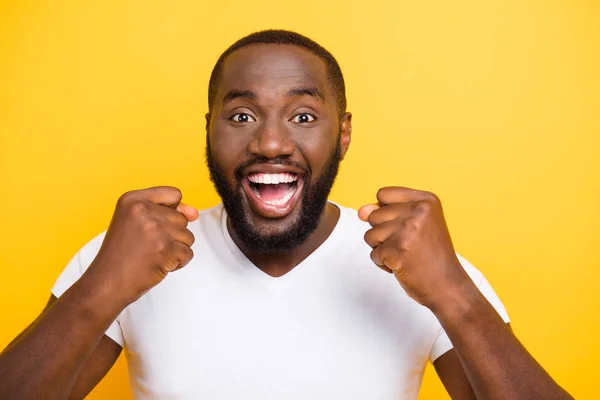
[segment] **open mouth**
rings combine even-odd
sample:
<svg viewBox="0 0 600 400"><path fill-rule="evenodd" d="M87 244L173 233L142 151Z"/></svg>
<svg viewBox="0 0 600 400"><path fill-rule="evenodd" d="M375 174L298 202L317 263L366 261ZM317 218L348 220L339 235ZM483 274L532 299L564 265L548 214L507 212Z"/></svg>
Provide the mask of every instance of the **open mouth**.
<svg viewBox="0 0 600 400"><path fill-rule="evenodd" d="M247 194L252 206L257 212L266 217L276 218L284 216L293 209L299 197L303 183L301 175L291 172L268 173L264 172L252 172L245 177L242 185Z"/></svg>

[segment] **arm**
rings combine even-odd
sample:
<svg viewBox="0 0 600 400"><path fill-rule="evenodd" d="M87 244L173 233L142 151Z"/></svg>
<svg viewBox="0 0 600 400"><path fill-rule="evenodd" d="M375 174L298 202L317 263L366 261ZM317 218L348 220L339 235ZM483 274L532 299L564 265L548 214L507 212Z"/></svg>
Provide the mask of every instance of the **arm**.
<svg viewBox="0 0 600 400"><path fill-rule="evenodd" d="M514 335L509 325L505 323L492 306L472 283L465 282L465 288L459 293L454 294L452 300L447 302L445 306L436 307L434 312L452 343L458 360L478 399L573 399L570 395L556 383L529 353Z"/></svg>
<svg viewBox="0 0 600 400"><path fill-rule="evenodd" d="M86 291L85 281L77 283L59 299L52 297L40 317L12 342L0 355L0 398L21 399L50 398L83 398L104 376L113 365L121 351L121 347L111 339L104 336L104 332L118 314L118 309L111 310L99 305L103 296L90 296Z"/></svg>
<svg viewBox="0 0 600 400"><path fill-rule="evenodd" d="M476 397L473 387L480 386L479 393L489 390L483 386L490 385L490 382L486 382L481 380L477 373L471 373L468 378L466 372L469 366L462 362L456 350L452 349L441 356L434 363L434 367L444 386L452 399L459 400L473 400L484 396ZM556 387L552 379L544 372L545 376L539 377L528 377L524 380L534 379L535 383L540 382L553 383L550 387L542 389L552 394ZM502 392L502 398L510 398L510 395L505 388L513 382L516 382L521 378L513 376L508 376L504 378L507 382L500 383ZM538 393L531 394L528 398L549 398L538 390ZM540 371L542 368L538 366L533 368L529 367L521 368L526 371L531 370ZM568 399L572 398L564 390L560 389L564 398ZM475 352L481 352L481 354L485 354L483 349L475 349ZM505 324L506 329L511 332L510 324ZM529 381L530 386L535 389L536 385L532 385ZM549 397L552 398L562 398L560 397ZM474 368L477 370L482 368Z"/></svg>
<svg viewBox="0 0 600 400"><path fill-rule="evenodd" d="M407 294L413 299L431 310L437 318L454 346L456 357L450 355L437 363L442 372L442 380L452 396L458 398L469 398L464 383L465 376L478 399L571 399L570 395L560 388L518 341L510 329L478 289L458 260L444 218L440 201L434 194L400 187L388 187L379 190L377 194L378 204L364 206L359 211L360 218L369 222L372 227L365 235L365 241L372 247L371 258L375 264L394 275ZM448 369L457 367L457 358L465 375Z"/></svg>
<svg viewBox="0 0 600 400"><path fill-rule="evenodd" d="M82 368L70 394L68 398L71 400L84 399L98 384L106 375L115 363L121 353L122 349L120 345L107 336L104 335Z"/></svg>
<svg viewBox="0 0 600 400"><path fill-rule="evenodd" d="M108 231L96 256L85 272L60 298L51 300L42 315L9 345L0 357L0 398L21 399L55 399L80 398L90 391L111 367L120 352L120 346L104 335L109 326L126 307L164 279L168 273L185 266L194 255L191 249L194 239L193 235L187 228L188 222L197 218L198 214L196 210L181 203L181 192L175 188L158 187L125 194L120 198Z"/></svg>
<svg viewBox="0 0 600 400"><path fill-rule="evenodd" d="M453 400L475 400L477 399L470 383L459 360L455 350L451 349L436 359L433 364L436 372L448 393Z"/></svg>
<svg viewBox="0 0 600 400"><path fill-rule="evenodd" d="M69 399L83 399L100 381L104 377L114 364L118 358L122 350L121 346L107 336L104 335L83 366L77 378L70 394ZM3 354L7 351L22 338L41 320L45 313L57 299L53 294L49 300L46 306L38 318L12 341L2 353ZM10 398L18 396L16 394Z"/></svg>

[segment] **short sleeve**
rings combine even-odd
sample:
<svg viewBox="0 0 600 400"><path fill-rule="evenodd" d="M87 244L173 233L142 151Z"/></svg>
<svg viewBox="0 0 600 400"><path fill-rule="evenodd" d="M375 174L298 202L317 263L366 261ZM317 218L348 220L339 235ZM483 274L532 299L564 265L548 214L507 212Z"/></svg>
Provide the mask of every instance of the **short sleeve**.
<svg viewBox="0 0 600 400"><path fill-rule="evenodd" d="M106 232L103 232L88 243L74 256L57 279L51 291L54 296L59 297L65 292L82 276L96 256L99 250ZM105 334L117 343L123 348L124 340L118 318L109 327Z"/></svg>
<svg viewBox="0 0 600 400"><path fill-rule="evenodd" d="M495 292L489 283L485 278L481 272L477 270L474 266L461 256L458 254L458 258L465 270L481 292L506 323L511 322L504 306ZM429 358L432 363L439 357L454 347L441 325L431 350Z"/></svg>

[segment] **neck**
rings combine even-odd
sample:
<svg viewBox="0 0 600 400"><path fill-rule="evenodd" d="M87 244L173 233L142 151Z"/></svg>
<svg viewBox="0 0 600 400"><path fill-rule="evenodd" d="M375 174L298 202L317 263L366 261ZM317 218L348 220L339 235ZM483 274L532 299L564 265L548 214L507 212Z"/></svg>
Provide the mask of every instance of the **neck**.
<svg viewBox="0 0 600 400"><path fill-rule="evenodd" d="M232 228L228 218L227 225L228 231L236 244L249 260L261 270L265 273L273 277L280 277L291 271L295 267L299 264L324 243L334 229L340 217L340 211L338 207L328 202L317 228L302 244L291 250L281 253L273 253L267 254L254 252L245 247Z"/></svg>

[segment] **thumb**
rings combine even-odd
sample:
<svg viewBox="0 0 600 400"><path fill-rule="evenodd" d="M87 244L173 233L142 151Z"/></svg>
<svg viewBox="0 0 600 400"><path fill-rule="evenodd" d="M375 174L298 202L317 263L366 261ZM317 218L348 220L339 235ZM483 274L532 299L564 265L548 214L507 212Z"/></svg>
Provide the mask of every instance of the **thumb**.
<svg viewBox="0 0 600 400"><path fill-rule="evenodd" d="M199 217L199 213L198 210L191 206L183 203L179 203L176 208L176 210L183 214L190 222L194 221Z"/></svg>
<svg viewBox="0 0 600 400"><path fill-rule="evenodd" d="M367 222L370 214L381 207L377 204L369 204L361 207L358 211L358 215L361 220L365 222Z"/></svg>

